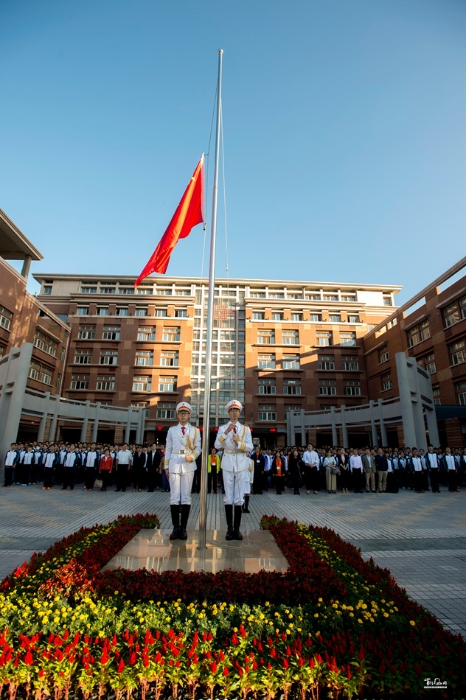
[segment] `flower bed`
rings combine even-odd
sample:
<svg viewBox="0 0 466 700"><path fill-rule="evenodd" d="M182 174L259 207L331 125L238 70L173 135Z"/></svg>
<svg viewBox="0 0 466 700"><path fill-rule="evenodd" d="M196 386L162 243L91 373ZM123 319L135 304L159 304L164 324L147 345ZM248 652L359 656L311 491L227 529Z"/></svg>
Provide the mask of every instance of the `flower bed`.
<svg viewBox="0 0 466 700"><path fill-rule="evenodd" d="M37 555L3 582L0 589L0 682L13 700L16 692L42 697L52 693L56 700L78 692L83 696L139 692L143 700L149 691L155 698L182 697L301 697L357 697L386 697L409 698L422 696L425 677L445 679L451 692L466 688L465 644L461 638L444 631L436 619L406 596L387 571L363 561L358 551L330 530L304 526L264 516L261 526L270 529L291 567L286 574L183 574L179 572L157 575L140 572L100 572L101 567L142 527L158 525L154 515L119 519L111 524L80 531L53 546L45 555Z"/></svg>

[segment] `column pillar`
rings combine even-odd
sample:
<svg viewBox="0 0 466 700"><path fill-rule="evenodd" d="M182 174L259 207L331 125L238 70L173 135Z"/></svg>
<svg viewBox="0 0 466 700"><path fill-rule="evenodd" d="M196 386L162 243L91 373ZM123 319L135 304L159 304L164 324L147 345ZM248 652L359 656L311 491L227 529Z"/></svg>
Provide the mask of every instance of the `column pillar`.
<svg viewBox="0 0 466 700"><path fill-rule="evenodd" d="M343 405L340 407L341 413L341 419L342 433L343 447L348 447L348 435L346 423L346 407L347 406Z"/></svg>
<svg viewBox="0 0 466 700"><path fill-rule="evenodd" d="M92 435L92 442L97 442L97 436L98 432L99 420L100 409L101 405L100 402L96 402L95 407L95 416L93 424Z"/></svg>
<svg viewBox="0 0 466 700"><path fill-rule="evenodd" d="M32 259L30 255L25 255L23 264L21 272L22 277L24 277L27 281L29 273Z"/></svg>
<svg viewBox="0 0 466 700"><path fill-rule="evenodd" d="M58 394L53 397L54 402L53 409L53 415L49 431L48 440L54 442L56 437L58 417L60 405L60 395Z"/></svg>
<svg viewBox="0 0 466 700"><path fill-rule="evenodd" d="M379 417L381 434L381 438L382 446L386 447L388 441L386 428L383 415L383 399L379 399L378 401Z"/></svg>
<svg viewBox="0 0 466 700"><path fill-rule="evenodd" d="M416 432L411 397L409 372L406 360L406 356L401 352L395 354L401 409L402 421L405 445L411 447L416 445Z"/></svg>
<svg viewBox="0 0 466 700"><path fill-rule="evenodd" d="M426 409L426 415L427 423L429 434L429 441L434 447L439 446L440 442L439 438L437 421L436 417L435 408L435 404L433 410Z"/></svg>
<svg viewBox="0 0 466 700"><path fill-rule="evenodd" d="M8 450L12 442L16 442L21 416L27 382L33 347L32 343L24 343L19 351L15 347L10 353L11 356L7 362L4 377L2 389L1 412L0 416L1 420L0 427L4 429L0 434L0 450L2 459Z"/></svg>
<svg viewBox="0 0 466 700"><path fill-rule="evenodd" d="M125 437L124 439L125 443L129 443L131 427L132 412L132 408L128 406L127 413L127 421L125 431Z"/></svg>
<svg viewBox="0 0 466 700"><path fill-rule="evenodd" d="M46 425L47 421L48 413L48 409L50 397L50 392L46 392L43 404L43 411L40 422L37 441L42 442L44 441Z"/></svg>
<svg viewBox="0 0 466 700"><path fill-rule="evenodd" d="M332 435L332 443L335 447L338 443L338 435L336 423L335 408L333 405L331 408Z"/></svg>
<svg viewBox="0 0 466 700"><path fill-rule="evenodd" d="M302 409L300 413L301 436L301 442L302 446L306 446L306 436L305 417L305 413L303 409Z"/></svg>
<svg viewBox="0 0 466 700"><path fill-rule="evenodd" d="M376 422L375 417L375 409L376 403L374 400L370 400L369 404L370 408L371 433L372 437L372 447L377 448L378 444L378 438Z"/></svg>
<svg viewBox="0 0 466 700"><path fill-rule="evenodd" d="M143 444L144 435L145 415L145 408L139 408L138 415L138 422L137 427L136 440L137 444Z"/></svg>
<svg viewBox="0 0 466 700"><path fill-rule="evenodd" d="M87 442L87 433L88 425L90 410L90 400L86 400L85 405L85 412L81 430L80 442Z"/></svg>

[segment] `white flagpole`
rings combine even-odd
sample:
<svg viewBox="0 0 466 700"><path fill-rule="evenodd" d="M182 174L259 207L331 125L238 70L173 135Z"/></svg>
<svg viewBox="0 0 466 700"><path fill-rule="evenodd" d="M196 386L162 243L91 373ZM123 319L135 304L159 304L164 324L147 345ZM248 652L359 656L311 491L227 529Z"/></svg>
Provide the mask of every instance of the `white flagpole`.
<svg viewBox="0 0 466 700"><path fill-rule="evenodd" d="M212 361L212 339L215 273L216 245L217 221L218 185L221 112L222 106L222 66L223 52L221 48L218 53L218 65L217 108L215 150L215 163L213 187L210 250L208 306L206 334L206 354L204 400L203 429L202 454L201 481L199 528L199 549L206 550L207 499L208 464L210 429L210 404Z"/></svg>

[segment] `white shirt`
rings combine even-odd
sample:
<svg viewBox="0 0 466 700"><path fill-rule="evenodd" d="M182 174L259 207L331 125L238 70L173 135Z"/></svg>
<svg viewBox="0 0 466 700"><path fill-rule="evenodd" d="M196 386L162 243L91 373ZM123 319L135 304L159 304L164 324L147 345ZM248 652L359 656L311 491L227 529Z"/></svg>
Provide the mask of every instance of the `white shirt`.
<svg viewBox="0 0 466 700"><path fill-rule="evenodd" d="M96 466L96 462L98 456L96 451L89 451L87 454L86 463L86 467L92 467Z"/></svg>
<svg viewBox="0 0 466 700"><path fill-rule="evenodd" d="M66 456L64 464L65 467L73 467L75 463L77 457L76 452L69 452Z"/></svg>
<svg viewBox="0 0 466 700"><path fill-rule="evenodd" d="M131 460L131 452L128 450L119 450L116 456L117 461L119 465L126 465L130 464Z"/></svg>
<svg viewBox="0 0 466 700"><path fill-rule="evenodd" d="M29 465L33 462L34 454L31 450L30 452L27 451L24 455L23 460L23 464Z"/></svg>
<svg viewBox="0 0 466 700"><path fill-rule="evenodd" d="M44 466L49 468L54 466L55 458L55 452L49 452L51 453L47 453L46 460Z"/></svg>
<svg viewBox="0 0 466 700"><path fill-rule="evenodd" d="M318 453L314 450L310 451L306 450L303 455L303 462L308 466L316 466L318 471L319 469L319 457Z"/></svg>
<svg viewBox="0 0 466 700"><path fill-rule="evenodd" d="M349 460L350 464L351 472L355 469L362 469L363 465L362 464L362 459L360 455L351 455Z"/></svg>
<svg viewBox="0 0 466 700"><path fill-rule="evenodd" d="M426 459L428 463L431 468L438 468L438 464L437 455L435 452L429 453L426 453L430 456Z"/></svg>
<svg viewBox="0 0 466 700"><path fill-rule="evenodd" d="M17 453L15 450L11 450L7 452L5 460L5 466L13 466L16 458L17 457Z"/></svg>
<svg viewBox="0 0 466 700"><path fill-rule="evenodd" d="M412 457L412 462L414 470L415 471L422 471L422 463L420 457Z"/></svg>
<svg viewBox="0 0 466 700"><path fill-rule="evenodd" d="M199 429L189 423L184 426L179 424L170 428L167 435L165 458L164 463L164 467L169 469L170 473L178 474L194 472L197 467L195 461L201 451L201 438ZM185 458L191 455L192 461L188 462Z"/></svg>
<svg viewBox="0 0 466 700"><path fill-rule="evenodd" d="M450 454L446 454L445 456L445 460L447 467L448 470L454 470L456 469L456 465L455 461L454 456Z"/></svg>

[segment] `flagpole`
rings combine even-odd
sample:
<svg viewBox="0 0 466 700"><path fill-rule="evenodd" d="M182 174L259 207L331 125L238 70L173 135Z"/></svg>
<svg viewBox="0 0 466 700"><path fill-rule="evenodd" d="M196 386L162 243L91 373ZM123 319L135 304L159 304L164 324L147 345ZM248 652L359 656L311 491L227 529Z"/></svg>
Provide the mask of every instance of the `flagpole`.
<svg viewBox="0 0 466 700"><path fill-rule="evenodd" d="M210 404L212 361L212 339L216 250L218 185L221 109L222 97L221 93L222 85L222 68L223 50L219 49L218 54L217 116L216 120L215 163L213 187L210 250L208 307L206 333L206 352L203 425L201 480L199 527L199 549L206 550L207 500L208 463L210 430Z"/></svg>

